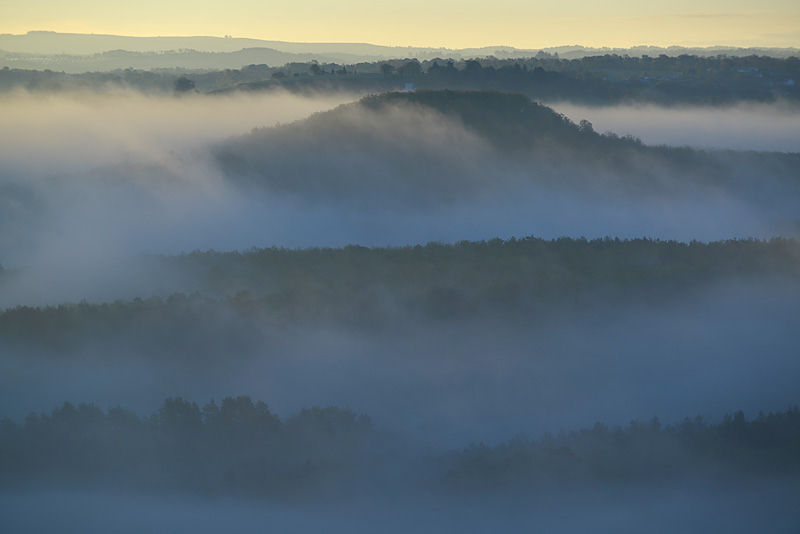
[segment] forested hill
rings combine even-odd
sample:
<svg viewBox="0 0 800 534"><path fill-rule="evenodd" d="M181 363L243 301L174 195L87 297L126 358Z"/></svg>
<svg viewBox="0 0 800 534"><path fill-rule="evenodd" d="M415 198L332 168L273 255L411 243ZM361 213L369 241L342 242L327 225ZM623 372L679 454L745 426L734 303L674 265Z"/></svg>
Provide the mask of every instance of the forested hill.
<svg viewBox="0 0 800 534"><path fill-rule="evenodd" d="M177 256L151 257L149 269L161 271L165 279L181 280L180 289L191 292L99 304L83 302L44 307L19 306L0 313L0 337L5 343L65 348L89 341L119 338L127 348L155 342L168 349L169 356L181 358L182 350L195 355L215 347L227 350L245 345L262 334L290 327L319 326L378 331L467 320L513 322L531 325L564 314L590 314L628 307L682 305L707 291L735 291L748 287L758 292L778 287L788 295L800 290L800 247L795 240L736 240L706 244L644 239L559 239L550 241L532 238L389 248L344 247L295 250L272 248L230 253L198 252ZM0 280L11 287L20 273L5 272Z"/></svg>
<svg viewBox="0 0 800 534"><path fill-rule="evenodd" d="M510 94L491 91L465 91L442 90L438 91L394 92L368 96L362 99L359 104L366 109L381 111L393 106L414 105L433 110L462 123L501 150L530 148L533 143L543 138L549 138L562 143L588 142L597 141L598 136L587 128L575 124L549 107L533 101L520 94Z"/></svg>
<svg viewBox="0 0 800 534"><path fill-rule="evenodd" d="M334 194L354 199L364 196L421 201L462 196L483 189L534 184L605 191L622 190L639 194L662 194L692 187L719 188L744 196L748 201L778 192L773 200L797 197L800 184L800 154L715 151L646 146L632 136L595 132L588 120L576 124L550 108L521 95L484 91L461 91L445 90L379 94L288 125L260 129L218 145L215 155L228 175L238 181L245 180L271 190L314 196Z"/></svg>

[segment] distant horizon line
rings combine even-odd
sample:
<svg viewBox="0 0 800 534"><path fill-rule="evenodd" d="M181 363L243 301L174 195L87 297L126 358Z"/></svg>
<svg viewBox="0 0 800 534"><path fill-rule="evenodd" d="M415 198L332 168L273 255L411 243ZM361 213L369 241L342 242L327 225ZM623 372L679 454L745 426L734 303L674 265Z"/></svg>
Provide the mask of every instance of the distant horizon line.
<svg viewBox="0 0 800 534"><path fill-rule="evenodd" d="M400 45L380 44L363 41L293 41L255 37L246 37L226 35L137 35L106 33L94 33L68 32L38 29L28 31L24 33L14 33L0 32L0 36L22 37L33 34L49 34L69 36L81 36L112 37L140 39L182 39L201 38L227 40L244 40L296 44L319 45L351 45L370 46L399 49L425 49L457 51L475 49L511 49L519 51L530 51L574 48L578 49L601 50L628 50L640 48L671 49L739 49L800 50L800 47L790 46L751 45L745 46L726 44L702 45L687 45L675 44L667 45L649 44L619 45L606 45L596 46L580 44L570 44L552 45L540 47L521 47L503 44L476 45L463 47L412 45Z"/></svg>

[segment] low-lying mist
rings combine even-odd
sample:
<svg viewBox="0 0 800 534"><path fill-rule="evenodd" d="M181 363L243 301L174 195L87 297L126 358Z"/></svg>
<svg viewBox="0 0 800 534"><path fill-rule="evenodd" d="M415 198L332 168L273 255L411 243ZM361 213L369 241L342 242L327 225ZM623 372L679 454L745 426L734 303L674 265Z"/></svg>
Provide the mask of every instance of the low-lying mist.
<svg viewBox="0 0 800 534"><path fill-rule="evenodd" d="M128 91L105 93L36 94L16 93L0 97L0 261L4 267L28 267L22 278L32 281L0 290L0 305L55 303L66 300L129 298L153 293L158 285L126 283L128 276L137 281L136 254L141 251L172 252L216 247L221 249L248 248L261 241L252 235L236 236L235 228L245 227L246 221L227 226L247 200L225 184L207 153L209 144L256 127L297 120L354 98L348 95L309 97L285 94L218 96L186 95L181 98L145 95Z"/></svg>
<svg viewBox="0 0 800 534"><path fill-rule="evenodd" d="M160 409L163 399L219 400L242 394L265 401L284 422L300 412L328 437L337 435L313 406L341 406L327 415L368 413L386 447L359 466L406 482L394 493L377 482L346 500L331 478L328 499L282 502L281 469L256 440L253 472L262 474L268 498L253 501L232 491L207 500L144 493L105 493L44 470L41 484L4 456L5 466L22 476L25 490L0 497L0 522L15 531L264 530L375 532L508 530L650 532L797 528L796 482L776 475L785 456L768 456L764 473L732 453L735 478L710 468L696 481L666 476L636 483L541 486L507 492L443 493L440 486L411 483L433 462L453 480L480 484L485 456L502 467L503 443L521 432L534 437L595 426L653 420L673 423L698 414L713 421L740 409L750 418L797 403L800 296L797 243L800 214L797 155L649 147L630 137L601 136L517 95L445 92L382 96L337 109L353 96L304 97L284 94L154 97L124 92L111 94L7 95L0 98L0 413L3 439L29 433L36 437L36 421L60 422L46 415L64 403L61 415L114 413L115 424L130 425L159 459L176 457L182 483L194 481L190 462L199 447L171 448L174 429L198 431L199 407L177 403L198 417L187 422ZM134 463L107 456L125 481L160 476L157 462L137 473L138 450L107 426L83 442L68 433L65 454L75 454L100 481L119 491L120 479L102 480L104 463L79 448L97 437L118 443ZM646 109L607 126L605 111L571 108L603 130L615 127L654 143L668 142L628 126L664 116L662 135L672 135L662 110ZM719 110L671 111L668 116L694 132L676 144L720 146L715 130L699 136L698 117L722 118ZM797 139L793 120L777 120L770 107L729 110L734 120L775 122L788 139ZM340 464L292 465L299 489ZM574 459L564 447L544 448L550 472ZM552 239L564 236L638 238L642 236L683 241ZM198 459L210 472L227 461L223 454ZM777 235L788 239L698 242ZM764 131L760 147L781 149ZM187 253L210 248L240 254ZM236 480L223 470L217 482Z"/></svg>
<svg viewBox="0 0 800 534"><path fill-rule="evenodd" d="M689 146L700 148L788 152L800 152L800 107L793 103L785 102L774 104L741 104L734 106L709 108L685 106L663 107L648 105L610 106L584 106L560 102L551 104L555 110L564 114L575 122L585 119L591 122L596 130L601 132L610 131L620 135L630 134L639 137L645 144L654 145Z"/></svg>
<svg viewBox="0 0 800 534"><path fill-rule="evenodd" d="M731 484L731 480L708 483L689 481L683 484L655 486L636 484L613 488L606 487L579 490L554 487L545 492L497 497L482 495L451 499L435 498L423 491L410 495L365 498L342 502L306 504L269 503L245 499L196 499L174 496L126 495L73 491L67 492L49 491L3 495L0 505L5 524L15 532L118 533L168 533L183 529L199 533L212 533L228 530L244 533L259 533L268 530L314 533L322 531L334 533L403 533L411 531L425 533L457 532L482 533L500 528L509 532L537 531L542 533L597 532L671 534L675 532L719 532L747 534L768 527L774 532L793 532L799 523L793 509L798 493L797 483L779 479ZM48 514L39 513L42 508L47 508Z"/></svg>
<svg viewBox="0 0 800 534"><path fill-rule="evenodd" d="M525 140L516 124L504 129L506 108L517 103L501 99L497 109L485 108L477 95L473 115L446 116L421 106L346 110L301 124L269 128L277 122L289 123L353 98L347 95L312 97L282 94L190 95L180 98L147 96L126 92L110 94L6 95L0 101L0 262L6 269L25 267L13 283L0 288L0 306L54 304L65 301L101 301L169 293L169 287L136 258L137 252L174 253L196 250L240 250L255 246L378 246L519 236L651 237L686 241L799 235L793 162L722 154L646 155L634 145L608 140L610 148L584 154L574 147L535 143L550 159L524 155ZM766 108L750 108L770 120L774 114ZM268 127L243 137L232 137L257 127ZM493 136L479 130L485 119ZM569 136L579 135L562 125Z"/></svg>
<svg viewBox="0 0 800 534"><path fill-rule="evenodd" d="M202 148L205 144L249 131L253 128L291 122L355 99L355 95L342 94L306 96L281 92L216 95L184 94L180 96L149 95L133 91L118 90L109 92L33 93L19 92L1 95L0 156L5 167L13 169L18 167L28 172L55 172L88 171L119 164L143 165L151 163L163 163L163 158L173 152Z"/></svg>
<svg viewBox="0 0 800 534"><path fill-rule="evenodd" d="M734 407L752 415L758 410L781 409L796 402L796 379L800 372L795 350L800 340L795 324L800 298L796 284L731 283L671 302L612 304L508 322L482 317L421 322L400 313L393 319L392 330L336 328L332 325L309 326L263 322L261 332L224 326L236 317L171 326L165 334L153 329L142 331L151 338L135 342L124 336L107 338L102 333L64 345L46 346L4 345L0 373L0 403L6 415L20 418L30 411L47 411L64 400L96 403L103 407L119 404L150 414L166 396L207 399L242 393L266 400L282 416L309 405L340 404L371 415L385 427L432 444L460 445L472 441L494 442L522 431L532 435L591 425L597 421L621 425L631 418L648 419L656 415L671 421L698 413L716 419Z"/></svg>

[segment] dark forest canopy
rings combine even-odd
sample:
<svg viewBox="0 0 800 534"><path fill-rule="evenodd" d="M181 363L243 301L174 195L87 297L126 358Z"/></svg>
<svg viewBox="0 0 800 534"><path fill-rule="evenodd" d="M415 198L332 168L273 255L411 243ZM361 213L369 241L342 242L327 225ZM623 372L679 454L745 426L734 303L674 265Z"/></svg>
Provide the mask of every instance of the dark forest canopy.
<svg viewBox="0 0 800 534"><path fill-rule="evenodd" d="M316 287L341 288L342 294L376 284L396 288L396 294L422 295L438 286L463 291L481 300L491 301L492 288L511 300L524 299L524 295L557 296L606 289L616 291L657 290L660 285L685 287L705 284L728 277L784 277L795 280L800 273L800 245L793 239L776 238L766 241L750 239L708 243L609 238L592 240L565 238L549 240L527 237L519 239L459 242L454 244L433 243L403 247L369 248L354 245L339 249L319 248L292 250L280 248L255 249L242 253L198 252L161 259L188 273L203 273L196 277L208 284L197 289L219 295L232 295L242 289L261 297L290 283L297 290Z"/></svg>
<svg viewBox="0 0 800 534"><path fill-rule="evenodd" d="M396 323L494 317L526 322L568 310L590 312L593 308L645 302L663 305L724 284L752 281L781 284L788 290L800 284L800 245L793 239L776 238L766 241L749 239L707 243L633 239L544 239L530 238L379 248L362 247L291 249L277 248L255 249L243 252L197 252L175 256L150 256L149 260L184 282L194 293L94 304L85 302L44 307L19 306L0 313L0 336L6 340L60 347L86 340L120 336L132 345L162 341L167 348L185 343L197 347L216 341L235 348L262 331L289 325L327 324L357 328L385 328ZM18 272L4 271L0 280L11 284Z"/></svg>
<svg viewBox="0 0 800 534"><path fill-rule="evenodd" d="M121 86L149 92L169 92L179 77L186 76L196 83L199 91L286 89L292 91L329 91L382 92L402 89L405 83L412 82L420 89L498 90L504 92L518 92L535 99L549 101L570 101L604 105L632 102L668 105L678 104L719 105L744 101L771 102L800 99L800 61L797 57L781 58L753 55L741 57L722 55L706 57L685 54L674 57L661 54L656 57L608 54L571 59L563 59L542 52L535 57L509 59L493 57L476 59L396 59L376 62L338 63L303 59L273 66L253 63L236 69L202 70L167 68L149 70L132 68L66 74L57 70L32 70L4 67L0 72L0 92L18 88L45 91L106 88L110 86Z"/></svg>
<svg viewBox="0 0 800 534"><path fill-rule="evenodd" d="M0 423L0 484L20 488L42 482L68 487L153 490L212 494L245 492L276 498L341 497L359 488L379 488L385 494L406 485L450 491L461 490L545 489L552 484L614 483L640 481L668 483L685 477L796 476L800 469L800 411L796 406L747 420L741 410L714 425L699 417L663 427L656 417L649 422L631 421L627 427L609 427L602 423L577 431L547 434L537 441L521 435L493 447L480 444L442 453L421 452L399 437L375 428L368 416L334 406L306 408L282 420L263 402L239 395L200 405L178 397L167 398L157 412L145 418L119 406L104 410L93 404L65 402L48 414L30 413L21 425L5 417Z"/></svg>
<svg viewBox="0 0 800 534"><path fill-rule="evenodd" d="M450 466L443 480L447 488L474 489L513 487L544 488L555 481L578 481L587 478L600 481L619 479L638 480L656 479L667 480L704 472L740 472L751 476L771 471L792 477L797 475L800 468L800 412L796 405L783 412L764 414L748 421L742 411L726 415L719 424L711 424L699 416L692 419L686 416L680 423L664 426L656 416L651 421L631 421L627 427L610 427L602 423L576 431L547 434L537 441L521 435L493 447L480 444L449 454Z"/></svg>

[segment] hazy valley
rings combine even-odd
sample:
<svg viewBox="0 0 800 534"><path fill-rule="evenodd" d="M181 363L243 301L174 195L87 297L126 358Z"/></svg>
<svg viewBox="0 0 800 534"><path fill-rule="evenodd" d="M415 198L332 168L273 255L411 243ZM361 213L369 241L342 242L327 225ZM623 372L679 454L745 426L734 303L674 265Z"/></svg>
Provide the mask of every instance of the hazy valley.
<svg viewBox="0 0 800 534"><path fill-rule="evenodd" d="M25 87L43 72L16 70L0 98L0 410L1 513L12 530L40 532L59 524L65 531L221 530L343 531L456 531L516 530L637 532L793 530L800 522L792 504L800 494L797 396L800 301L800 114L793 85L768 87L743 72L729 94L712 103L712 86L687 92L598 79L588 83L555 58L533 78L486 63L430 68L436 55L402 71L413 60L365 59L361 79L341 57L337 66L297 58L298 76L269 67L254 81L202 82L213 71L139 71L129 76L152 80L149 88L87 76L74 85ZM798 61L777 58L776 81ZM32 511L41 505L53 512L48 518ZM178 91L181 76L196 85ZM311 74L311 64L335 73ZM564 86L578 96L557 98Z"/></svg>

